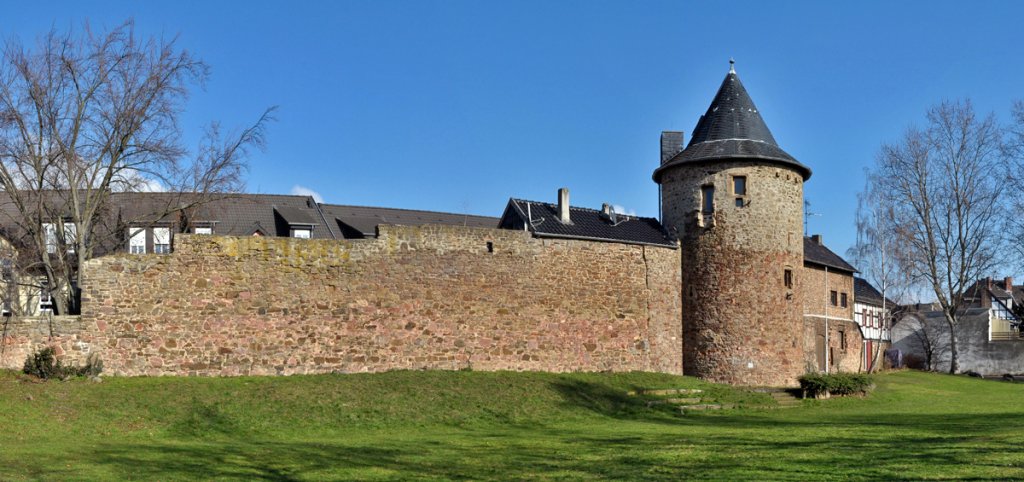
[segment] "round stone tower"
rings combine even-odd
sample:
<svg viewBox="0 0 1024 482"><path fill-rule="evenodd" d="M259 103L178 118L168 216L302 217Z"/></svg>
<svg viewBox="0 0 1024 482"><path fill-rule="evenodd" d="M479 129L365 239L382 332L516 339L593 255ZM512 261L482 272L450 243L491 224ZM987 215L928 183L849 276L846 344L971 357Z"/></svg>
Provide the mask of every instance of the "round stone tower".
<svg viewBox="0 0 1024 482"><path fill-rule="evenodd" d="M652 177L660 186L663 223L681 242L683 307L682 314L684 373L713 381L740 385L792 386L805 370L803 348L803 306L801 285L803 268L803 183L812 175L810 170L780 148L775 140L732 67L706 112L699 120L685 149L679 132L662 133L662 162Z"/></svg>

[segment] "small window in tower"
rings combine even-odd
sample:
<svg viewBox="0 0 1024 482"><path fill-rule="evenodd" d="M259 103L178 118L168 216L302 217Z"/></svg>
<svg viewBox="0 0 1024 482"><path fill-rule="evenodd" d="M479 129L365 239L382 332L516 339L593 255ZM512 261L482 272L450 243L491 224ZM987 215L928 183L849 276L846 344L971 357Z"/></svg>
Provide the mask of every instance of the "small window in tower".
<svg viewBox="0 0 1024 482"><path fill-rule="evenodd" d="M734 176L733 181L734 195L739 196L746 196L746 176Z"/></svg>
<svg viewBox="0 0 1024 482"><path fill-rule="evenodd" d="M847 297L847 293L843 292L842 294L841 292L840 302L840 306L844 308L847 307L848 301Z"/></svg>
<svg viewBox="0 0 1024 482"><path fill-rule="evenodd" d="M845 331L841 330L838 332L840 341L840 346L843 351L847 351L847 342L845 334Z"/></svg>
<svg viewBox="0 0 1024 482"><path fill-rule="evenodd" d="M787 289L793 289L793 273L791 269L784 269L784 284Z"/></svg>
<svg viewBox="0 0 1024 482"><path fill-rule="evenodd" d="M838 304L838 295L837 291L831 291L830 294L830 302L832 306L837 306Z"/></svg>
<svg viewBox="0 0 1024 482"><path fill-rule="evenodd" d="M701 187L702 204L702 214L714 214L714 193L715 189L713 185L706 185Z"/></svg>

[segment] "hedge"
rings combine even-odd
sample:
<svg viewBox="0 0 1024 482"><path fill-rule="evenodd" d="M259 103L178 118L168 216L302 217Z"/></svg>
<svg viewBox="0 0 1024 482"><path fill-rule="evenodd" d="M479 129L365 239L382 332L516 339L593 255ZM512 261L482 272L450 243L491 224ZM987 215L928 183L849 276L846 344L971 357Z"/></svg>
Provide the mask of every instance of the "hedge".
<svg viewBox="0 0 1024 482"><path fill-rule="evenodd" d="M834 373L830 374L818 373L809 373L798 378L805 395L810 395L815 397L835 395L849 395L867 393L873 386L871 375L859 373Z"/></svg>

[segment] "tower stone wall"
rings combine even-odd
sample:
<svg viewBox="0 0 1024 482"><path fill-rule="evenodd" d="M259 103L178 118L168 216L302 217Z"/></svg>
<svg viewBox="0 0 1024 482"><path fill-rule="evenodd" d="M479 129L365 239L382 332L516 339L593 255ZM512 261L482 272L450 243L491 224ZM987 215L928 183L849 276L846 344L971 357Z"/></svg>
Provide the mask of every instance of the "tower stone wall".
<svg viewBox="0 0 1024 482"><path fill-rule="evenodd" d="M804 370L802 277L803 267L803 175L793 168L751 160L734 160L673 166L661 173L663 222L681 241L683 307L682 312L684 373L717 382L746 385L780 386L793 385ZM703 186L714 186L714 214L701 213ZM735 176L745 177L746 194L740 197L732 191ZM790 271L790 286L786 282L786 270Z"/></svg>

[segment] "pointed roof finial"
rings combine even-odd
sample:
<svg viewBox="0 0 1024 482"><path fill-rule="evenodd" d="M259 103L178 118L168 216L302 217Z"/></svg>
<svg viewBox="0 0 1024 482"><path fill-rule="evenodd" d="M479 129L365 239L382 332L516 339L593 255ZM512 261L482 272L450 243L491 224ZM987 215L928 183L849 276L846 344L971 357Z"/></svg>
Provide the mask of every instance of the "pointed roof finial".
<svg viewBox="0 0 1024 482"><path fill-rule="evenodd" d="M735 68L735 61L734 59L730 57L729 61L730 67L729 73L731 74L735 74L736 73Z"/></svg>

